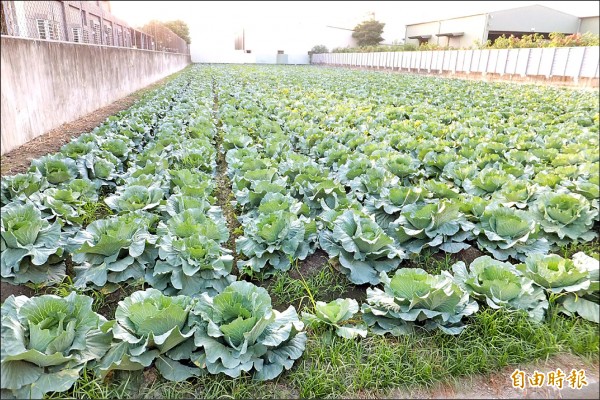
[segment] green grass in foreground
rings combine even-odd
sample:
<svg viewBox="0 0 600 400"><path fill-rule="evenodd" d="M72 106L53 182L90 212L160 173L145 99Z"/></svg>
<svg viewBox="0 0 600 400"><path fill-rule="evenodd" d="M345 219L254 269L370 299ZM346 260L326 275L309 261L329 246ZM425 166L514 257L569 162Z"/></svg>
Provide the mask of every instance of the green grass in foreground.
<svg viewBox="0 0 600 400"><path fill-rule="evenodd" d="M348 340L310 330L305 353L292 369L271 382L254 382L247 376L232 378L222 375L207 375L184 382L170 382L163 379L152 369L145 371L144 377L116 378L105 382L87 371L69 392L49 394L50 399L67 398L87 399L106 398L262 398L353 397L359 393L385 397L392 389L414 389L432 386L441 382L451 382L460 377L481 373L490 374L508 365L533 362L560 353L571 353L598 363L600 335L597 324L557 313L551 298L546 320L540 324L533 323L522 313L491 309L484 306L468 320L469 326L459 336L451 336L438 332L420 332L414 335L398 337L370 335L366 339ZM295 268L298 280L289 273L276 274L266 285L276 307L285 308L292 303L299 311L312 309L312 301L332 299L349 295L354 287L328 263L311 276L305 277ZM421 267L433 273L449 268L452 263L451 257L435 257L425 252L411 267ZM569 257L579 251L598 257L597 242L562 247L557 253ZM64 292L69 284L68 279L59 289Z"/></svg>
<svg viewBox="0 0 600 400"><path fill-rule="evenodd" d="M392 389L405 388L429 387L438 382L450 381L460 376L497 371L508 365L539 360L563 352L573 353L597 362L599 347L599 333L596 325L581 319L558 315L552 306L546 322L539 324L531 323L524 314L484 308L470 319L470 325L461 335L454 337L438 332L423 332L415 335L399 337L370 336L365 339L353 341L310 332L306 352L293 368L272 382L255 382L247 377L234 378L208 375L190 381L177 383L164 381L160 378L137 389L126 390L123 382L104 383L87 372L70 392L58 393L48 398L183 398L243 398L340 397L361 391L383 396Z"/></svg>

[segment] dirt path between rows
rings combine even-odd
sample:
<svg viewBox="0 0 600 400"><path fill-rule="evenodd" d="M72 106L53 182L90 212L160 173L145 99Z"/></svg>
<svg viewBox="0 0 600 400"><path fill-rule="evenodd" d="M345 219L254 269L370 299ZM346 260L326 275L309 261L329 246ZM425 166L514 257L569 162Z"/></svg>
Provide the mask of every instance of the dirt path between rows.
<svg viewBox="0 0 600 400"><path fill-rule="evenodd" d="M48 132L1 156L0 157L0 176L13 175L24 172L29 168L31 161L47 154L57 152L65 144L84 133L89 132L104 122L106 118L130 107L141 97L146 93L163 85L181 71L179 71L112 103L78 119L64 124Z"/></svg>

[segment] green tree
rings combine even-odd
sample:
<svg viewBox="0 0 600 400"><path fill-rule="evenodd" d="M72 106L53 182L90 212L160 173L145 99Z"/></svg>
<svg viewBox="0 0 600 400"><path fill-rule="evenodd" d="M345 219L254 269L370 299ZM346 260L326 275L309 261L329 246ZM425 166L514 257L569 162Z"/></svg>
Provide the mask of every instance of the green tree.
<svg viewBox="0 0 600 400"><path fill-rule="evenodd" d="M329 52L328 48L324 45L315 45L309 52L309 54L318 54L327 53Z"/></svg>
<svg viewBox="0 0 600 400"><path fill-rule="evenodd" d="M382 35L385 24L374 19L370 19L362 22L357 25L352 33L352 37L357 40L358 46L370 46L377 45L383 41Z"/></svg>
<svg viewBox="0 0 600 400"><path fill-rule="evenodd" d="M181 38L188 44L190 44L191 40L189 32L189 27L184 21L180 20L175 20L173 21L168 21L163 23L163 25L172 31Z"/></svg>

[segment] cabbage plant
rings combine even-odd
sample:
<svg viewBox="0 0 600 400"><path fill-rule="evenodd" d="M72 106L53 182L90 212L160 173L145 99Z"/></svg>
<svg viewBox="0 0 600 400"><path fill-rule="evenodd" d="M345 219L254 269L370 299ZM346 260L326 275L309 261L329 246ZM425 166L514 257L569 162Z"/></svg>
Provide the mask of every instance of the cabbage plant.
<svg viewBox="0 0 600 400"><path fill-rule="evenodd" d="M487 305L494 309L503 308L510 310L522 310L535 322L543 321L545 310L549 307L544 291L529 278L523 275L510 263L496 260L488 256L482 256L474 260L470 265L468 270L464 262L458 262L452 266L455 281L464 288L475 298L480 301L485 301Z"/></svg>
<svg viewBox="0 0 600 400"><path fill-rule="evenodd" d="M325 230L319 233L319 241L321 248L327 252L330 257L338 257L341 271L353 284L362 284L369 283L374 285L379 283L379 272L388 272L397 268L405 254L393 246L394 241L373 220L362 214L353 210L346 210L333 221L333 230Z"/></svg>
<svg viewBox="0 0 600 400"><path fill-rule="evenodd" d="M42 217L40 210L30 203L22 204L12 203L1 208L0 241L1 247L0 268L2 280L14 284L21 284L29 282L37 283L61 281L65 274L65 266L62 260L65 238L61 231L61 225L57 222L51 223Z"/></svg>
<svg viewBox="0 0 600 400"><path fill-rule="evenodd" d="M190 311L193 305L192 299L186 296L165 296L158 290L150 288L143 291L137 291L118 303L111 331L115 339L110 348L98 365L98 369L103 376L114 370L136 371L141 370L154 364L163 377L172 381L181 381L193 376L201 375L201 370L193 366L185 365L185 361L189 359L195 349L193 336L196 330L190 319Z"/></svg>
<svg viewBox="0 0 600 400"><path fill-rule="evenodd" d="M508 182L499 190L492 194L492 199L506 207L515 207L521 209L526 209L535 196L538 188L525 180L514 181Z"/></svg>
<svg viewBox="0 0 600 400"><path fill-rule="evenodd" d="M272 308L270 296L266 290L244 281L237 281L228 286L223 292L213 297L205 293L201 295L192 311L197 317L196 324L197 328L194 341L200 350L192 355L192 359L197 366L205 368L212 374L223 373L234 378L239 377L242 372L250 372L255 380L266 380L273 379L280 375L284 369L289 370L304 351L307 338L303 331L304 325L298 318L295 308L291 306L282 313Z"/></svg>
<svg viewBox="0 0 600 400"><path fill-rule="evenodd" d="M56 185L69 181L78 177L79 172L75 161L60 154L53 155L48 155L32 161L29 171L32 172L39 171L44 178L51 184Z"/></svg>
<svg viewBox="0 0 600 400"><path fill-rule="evenodd" d="M421 327L428 330L439 329L446 334L457 335L467 326L462 323L463 318L473 314L478 310L478 303L470 298L469 294L446 275L432 275L419 268L401 268L390 278L384 271L380 275L380 279L383 285L383 290L376 288L367 288L367 302L362 304L363 319L370 327L371 332L382 335L388 333L397 336L414 332L416 327Z"/></svg>
<svg viewBox="0 0 600 400"><path fill-rule="evenodd" d="M364 203L365 211L373 215L378 225L387 230L390 223L397 219L404 207L424 200L427 196L427 191L419 186L398 186L389 188L385 186L378 195L369 195Z"/></svg>
<svg viewBox="0 0 600 400"><path fill-rule="evenodd" d="M558 245L590 241L597 237L597 233L593 229L594 222L598 211L590 207L590 203L584 196L574 193L565 193L549 192L541 195L532 206L532 211L549 241Z"/></svg>
<svg viewBox="0 0 600 400"><path fill-rule="evenodd" d="M35 193L42 191L48 186L48 182L46 180L38 170L35 171L3 177L0 184L0 205L3 207L12 201L23 201Z"/></svg>
<svg viewBox="0 0 600 400"><path fill-rule="evenodd" d="M157 250L154 245L157 238L148 232L149 219L134 214L129 215L117 216L92 222L85 230L78 232L76 236L68 240L68 244L74 263L79 264L75 266L76 277L75 282L76 287L86 287L90 282L97 287L129 281L134 281L144 277L146 266L151 265L155 262L157 255Z"/></svg>
<svg viewBox="0 0 600 400"><path fill-rule="evenodd" d="M125 213L140 210L150 211L158 207L163 201L164 193L161 189L156 187L134 186L127 186L119 193L105 198L105 203L112 209L116 211Z"/></svg>
<svg viewBox="0 0 600 400"><path fill-rule="evenodd" d="M315 250L309 243L316 239L316 224L303 217L299 218L293 213L284 209L276 211L261 213L254 219L247 221L244 227L244 234L236 239L236 250L248 259L238 261L238 268L258 272L263 272L268 275L273 273L277 270L286 272L291 266L292 260L298 259L303 260Z"/></svg>
<svg viewBox="0 0 600 400"><path fill-rule="evenodd" d="M48 392L63 392L70 389L78 378L83 368L101 358L110 347L111 339L109 324L104 317L92 311L92 298L72 292L64 299L54 295L43 295L31 298L12 295L6 299L1 308L1 335L2 343L0 361L1 378L0 385L1 389L9 389L15 397L20 399L41 398Z"/></svg>
<svg viewBox="0 0 600 400"><path fill-rule="evenodd" d="M98 195L92 182L85 179L75 179L66 184L56 187L50 188L42 192L34 194L31 198L44 213L45 218L57 218L63 226L63 231L72 231L82 224L85 214L84 205L90 201L97 201Z"/></svg>
<svg viewBox="0 0 600 400"><path fill-rule="evenodd" d="M164 222L160 222L157 228L159 258L154 266L149 265L146 271L146 282L168 295L181 294L192 296L196 296L204 292L211 294L218 294L236 278L231 274L233 259L231 251L221 246L227 241L229 234L226 223L221 211L218 207L214 207L206 212L201 209L192 209L186 210Z"/></svg>
<svg viewBox="0 0 600 400"><path fill-rule="evenodd" d="M560 311L568 315L578 315L583 318L596 323L600 323L600 262L582 252L578 252L572 256L572 261L575 267L579 270L586 270L589 274L590 286L586 289L581 289L574 293L568 293L564 299L560 298Z"/></svg>
<svg viewBox="0 0 600 400"><path fill-rule="evenodd" d="M479 172L471 179L467 178L463 183L463 187L466 192L470 194L485 197L495 192L501 188L513 178L503 170L499 170L491 168L485 168Z"/></svg>
<svg viewBox="0 0 600 400"><path fill-rule="evenodd" d="M456 253L472 246L464 241L472 238L471 230L475 227L459 210L460 206L458 202L450 200L442 200L432 203L422 203L412 204L404 207L402 212L398 219L389 225L390 235L398 240L399 246L409 252L417 254L424 248L439 249L449 253Z"/></svg>
<svg viewBox="0 0 600 400"><path fill-rule="evenodd" d="M473 231L477 238L478 245L483 250L488 250L497 260L507 260L510 256L524 262L526 255L535 253L540 254L546 254L549 250L549 245L547 239L540 236L539 229L539 225L530 213L523 211L505 207L501 207L496 204L492 204L485 209Z"/></svg>
<svg viewBox="0 0 600 400"><path fill-rule="evenodd" d="M516 268L525 276L533 280L536 284L553 293L570 292L575 292L581 290L587 290L590 284L589 273L587 269L581 264L575 264L572 260L566 259L556 254L540 255L542 254L532 254L525 259L525 263L517 265Z"/></svg>
<svg viewBox="0 0 600 400"><path fill-rule="evenodd" d="M335 328L335 333L339 336L348 339L353 339L359 336L366 337L367 333L366 325L362 324L354 325L349 323L359 311L359 307L356 300L347 298L348 299L337 299L327 303L320 301L315 302L315 313L302 312L302 319L307 327L315 327L323 325Z"/></svg>

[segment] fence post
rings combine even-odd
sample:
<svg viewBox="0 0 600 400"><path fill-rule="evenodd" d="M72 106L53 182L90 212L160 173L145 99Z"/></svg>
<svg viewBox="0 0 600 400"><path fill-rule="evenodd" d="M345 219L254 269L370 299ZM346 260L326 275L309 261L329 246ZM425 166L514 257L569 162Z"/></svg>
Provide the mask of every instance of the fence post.
<svg viewBox="0 0 600 400"><path fill-rule="evenodd" d="M553 66L555 61L556 53L556 48L552 48L553 53L552 51L551 67L550 67L548 75L546 77L547 79L554 75L552 75Z"/></svg>
<svg viewBox="0 0 600 400"><path fill-rule="evenodd" d="M575 78L575 82L578 83L581 76L582 69L584 64L585 56L586 58L587 47L584 47L582 56L580 62L580 64L577 75Z"/></svg>
<svg viewBox="0 0 600 400"><path fill-rule="evenodd" d="M525 66L524 73L522 73L522 77L526 77L527 75L531 51L531 49L527 48L529 49L521 49L520 48L519 53L521 53L521 50L526 50L527 52L526 61Z"/></svg>
<svg viewBox="0 0 600 400"><path fill-rule="evenodd" d="M454 62L454 66L452 72L454 74L456 74L457 67L458 61L458 51L452 51L455 55Z"/></svg>
<svg viewBox="0 0 600 400"><path fill-rule="evenodd" d="M565 77L569 62L569 57L571 53L571 48L569 47L567 51L567 54L565 62L565 66L563 70L562 76Z"/></svg>

